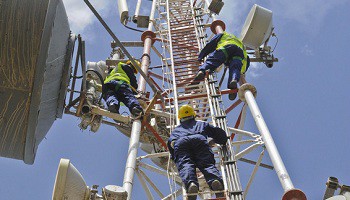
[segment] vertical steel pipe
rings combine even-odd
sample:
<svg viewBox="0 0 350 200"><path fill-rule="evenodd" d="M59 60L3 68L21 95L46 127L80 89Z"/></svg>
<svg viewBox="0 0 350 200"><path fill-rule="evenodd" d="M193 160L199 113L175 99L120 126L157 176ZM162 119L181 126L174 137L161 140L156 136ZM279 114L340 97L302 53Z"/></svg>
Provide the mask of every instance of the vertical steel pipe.
<svg viewBox="0 0 350 200"><path fill-rule="evenodd" d="M142 120L138 119L133 122L131 134L130 138L128 156L126 164L125 172L124 176L123 187L128 193L128 198L126 199L130 200L131 199L131 195L133 183L133 178L135 173L136 163L136 159L138 151L140 134L141 132L141 121ZM141 68L143 72L147 75L149 65L150 61L150 56L149 56L153 38L150 35L154 32L148 31L150 32L147 31L143 33L144 39L144 48L141 63ZM146 90L146 81L141 75L138 82L138 91L143 92L147 91Z"/></svg>
<svg viewBox="0 0 350 200"><path fill-rule="evenodd" d="M140 134L141 132L141 120L138 119L133 122L131 134L129 144L128 156L126 164L123 184L123 188L128 192L128 200L132 199L131 198L131 194L133 186L133 179L136 171L136 160L138 151ZM152 24L154 13L155 4L155 0L152 5L152 9L151 13L152 19L150 17L150 24L148 30L142 34L141 38L144 43L143 53L141 61L141 69L147 77L150 60L150 51L151 47L155 40L155 35L152 31ZM138 83L138 91L142 92L146 92L146 81L144 77L140 76Z"/></svg>
<svg viewBox="0 0 350 200"><path fill-rule="evenodd" d="M123 188L127 191L128 195L127 199L130 200L131 198L131 194L133 186L133 179L135 174L136 166L136 160L138 151L140 134L141 130L141 120L135 120L132 125L132 129L129 143L128 156L127 158L125 170L123 184Z"/></svg>
<svg viewBox="0 0 350 200"><path fill-rule="evenodd" d="M249 107L255 122L263 139L265 145L277 174L279 180L285 192L285 193L282 199L285 200L306 200L306 196L301 190L295 189L283 162L278 151L273 139L267 126L259 109L254 96L252 92L256 92L254 86L247 84L241 85L240 92L244 94L243 100L247 103Z"/></svg>
<svg viewBox="0 0 350 200"><path fill-rule="evenodd" d="M283 188L285 191L294 188L293 184L283 163L273 139L258 107L252 92L250 90L246 90L244 94L247 103L249 107L256 124L262 137L273 164L279 179L281 183Z"/></svg>
<svg viewBox="0 0 350 200"><path fill-rule="evenodd" d="M137 23L137 18L139 15L141 4L141 0L138 0L136 5L134 17L133 15L133 22L136 23Z"/></svg>

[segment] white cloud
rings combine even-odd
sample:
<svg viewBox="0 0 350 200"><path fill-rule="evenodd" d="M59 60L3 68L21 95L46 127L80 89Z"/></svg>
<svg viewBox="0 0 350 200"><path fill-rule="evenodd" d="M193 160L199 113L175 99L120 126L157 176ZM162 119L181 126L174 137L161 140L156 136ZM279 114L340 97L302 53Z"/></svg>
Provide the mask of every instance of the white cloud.
<svg viewBox="0 0 350 200"><path fill-rule="evenodd" d="M315 33L319 31L323 24L324 19L331 10L346 3L349 3L349 0L333 0L329 1L323 0L296 0L292 1L288 0L281 0L277 1L273 0L267 0L268 4L262 6L272 11L274 16L274 19L278 18L279 19L290 20L295 23L298 27L303 29L307 32L311 33ZM225 1L225 5L222 11L221 10L220 16L226 23L228 27L229 31L233 31L235 34L239 34L241 30L235 30L236 27L241 28L248 13L251 8L255 3L259 5L259 1L247 0L245 1Z"/></svg>
<svg viewBox="0 0 350 200"><path fill-rule="evenodd" d="M349 0L334 0L330 1L322 0L293 0L295 1L283 0L275 1L269 0L271 6L270 8L276 16L289 20L293 20L298 24L299 28L303 28L307 32L312 33L318 33L323 24L324 26L323 22L325 18L329 13L334 8L343 4Z"/></svg>
<svg viewBox="0 0 350 200"><path fill-rule="evenodd" d="M309 34L319 33L322 26L324 26L323 21L331 11L337 7L349 2L349 0L334 0L330 1L322 0L296 0L292 1L288 0L281 0L277 1L273 0L267 0L263 6L273 12L273 20L281 22L285 21L289 23L282 23L282 25L287 24L295 24L295 27L303 30ZM248 13L254 4L260 4L258 1L250 0L244 1L225 1L225 5L219 16L226 24L227 31L232 32L238 36L239 36L240 32ZM256 78L263 75L262 69L264 64L251 63L250 68L247 73L248 78ZM304 55L313 56L315 51L307 44L300 49L300 50Z"/></svg>
<svg viewBox="0 0 350 200"><path fill-rule="evenodd" d="M259 77L263 75L262 70L264 66L264 64L260 63L251 63L246 74L248 80L251 79L253 79Z"/></svg>
<svg viewBox="0 0 350 200"><path fill-rule="evenodd" d="M306 44L307 45L304 45L301 49L301 53L307 56L313 56L314 54L312 49Z"/></svg>
<svg viewBox="0 0 350 200"><path fill-rule="evenodd" d="M88 7L83 0L63 0L65 6L69 21L70 25L72 31L76 33L81 33L90 25L97 21L96 17L94 15L90 9ZM111 10L113 1L111 0L99 0L97 1L90 2L95 8L102 16L106 16Z"/></svg>
<svg viewBox="0 0 350 200"><path fill-rule="evenodd" d="M248 13L250 9L253 4L253 0L239 1L235 1L229 0L231 1L227 1L223 2L225 3L223 8L220 13L220 17L219 18L225 21L226 27L228 31L233 33L239 36L240 32L241 32L241 28Z"/></svg>

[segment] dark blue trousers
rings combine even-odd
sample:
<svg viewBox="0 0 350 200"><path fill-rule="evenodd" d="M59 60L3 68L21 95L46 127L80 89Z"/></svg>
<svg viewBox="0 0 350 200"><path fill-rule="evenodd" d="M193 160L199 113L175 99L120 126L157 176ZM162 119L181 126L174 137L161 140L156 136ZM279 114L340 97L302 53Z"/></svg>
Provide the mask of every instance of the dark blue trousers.
<svg viewBox="0 0 350 200"><path fill-rule="evenodd" d="M196 172L196 167L202 172L209 186L215 180L219 180L222 184L222 177L218 169L216 168L215 163L214 155L211 149L208 144L207 139L203 135L199 134L194 134L196 135L184 136L179 139L175 141L174 150L174 160L176 164L180 176L187 190L190 182L194 182L198 187L198 182Z"/></svg>
<svg viewBox="0 0 350 200"><path fill-rule="evenodd" d="M122 102L126 105L131 113L132 108L137 107L141 109L143 109L142 108L137 100L128 84L126 83L119 84L118 82L113 80L114 81L109 82L104 85L104 98L108 107L112 105L113 104L117 105L120 103L118 102Z"/></svg>
<svg viewBox="0 0 350 200"><path fill-rule="evenodd" d="M225 48L227 54L226 56L223 50L216 50L209 54L206 60L203 64L199 69L204 71L209 70L212 72L225 62L225 65L229 67L229 74L227 86L229 85L229 84L232 80L236 80L238 82L240 79L241 70L242 66L242 62L238 60L233 60L232 58L236 56L243 58L244 58L243 50L237 46L235 45L226 45Z"/></svg>

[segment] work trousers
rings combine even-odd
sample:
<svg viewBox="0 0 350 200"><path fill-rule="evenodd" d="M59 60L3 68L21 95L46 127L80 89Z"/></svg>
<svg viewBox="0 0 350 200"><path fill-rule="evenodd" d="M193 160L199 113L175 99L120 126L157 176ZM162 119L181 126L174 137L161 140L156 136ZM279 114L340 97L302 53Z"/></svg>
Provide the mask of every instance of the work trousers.
<svg viewBox="0 0 350 200"><path fill-rule="evenodd" d="M202 172L209 186L211 186L211 183L215 180L219 180L222 184L222 178L220 173L216 167L215 164L214 154L208 144L207 139L203 135L199 134L194 134L196 135L184 136L175 141L174 148L174 160L176 164L180 176L187 190L191 181L199 187L196 172L196 167Z"/></svg>
<svg viewBox="0 0 350 200"><path fill-rule="evenodd" d="M114 104L115 105L119 108L119 102L125 103L126 108L127 106L130 112L135 107L137 107L142 110L142 108L140 104L134 95L129 85L126 83L119 84L119 82L114 80L112 80L104 85L104 98L108 107Z"/></svg>
<svg viewBox="0 0 350 200"><path fill-rule="evenodd" d="M234 57L238 57L242 59L244 58L243 50L237 46L235 45L228 45L224 47L226 52L226 55L224 51L224 50L219 49L214 51L211 53L209 55L203 64L203 65L198 69L203 71L210 70L210 72L212 72L218 68L218 67L224 63L229 69L229 74L228 78L227 87L232 80L236 80L238 83L240 79L242 65L242 61L241 60L233 59Z"/></svg>

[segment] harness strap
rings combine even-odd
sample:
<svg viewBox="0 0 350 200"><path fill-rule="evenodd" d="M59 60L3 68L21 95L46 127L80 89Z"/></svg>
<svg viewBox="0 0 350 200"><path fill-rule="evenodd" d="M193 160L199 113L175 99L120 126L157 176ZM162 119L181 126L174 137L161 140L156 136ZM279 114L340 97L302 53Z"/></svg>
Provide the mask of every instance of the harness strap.
<svg viewBox="0 0 350 200"><path fill-rule="evenodd" d="M223 47L218 50L221 50L225 55L225 59L226 57L225 61L228 61L228 54L227 50ZM229 60L236 60L234 59L242 61L244 59L239 56L233 56L235 57L231 57L233 58Z"/></svg>

